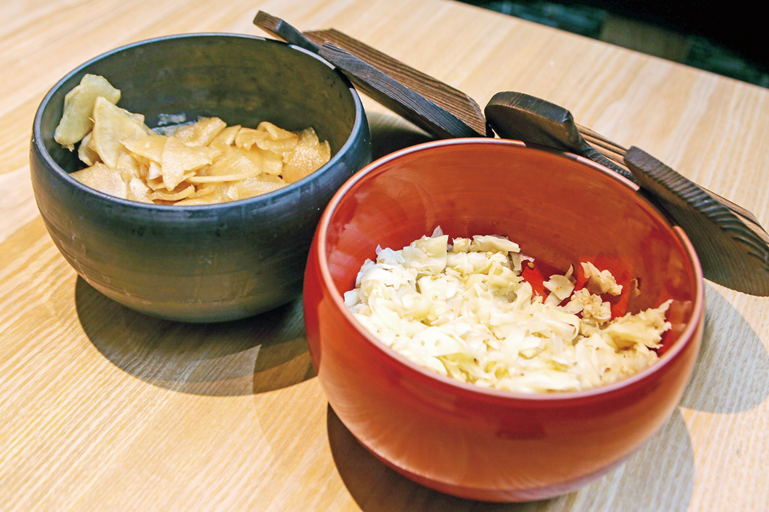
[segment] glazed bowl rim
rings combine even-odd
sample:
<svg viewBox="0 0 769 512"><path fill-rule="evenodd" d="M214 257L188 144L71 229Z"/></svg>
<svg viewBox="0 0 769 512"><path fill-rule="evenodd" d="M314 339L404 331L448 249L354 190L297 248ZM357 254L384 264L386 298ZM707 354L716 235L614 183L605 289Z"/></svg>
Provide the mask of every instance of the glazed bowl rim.
<svg viewBox="0 0 769 512"><path fill-rule="evenodd" d="M103 201L116 203L124 207L133 207L140 211L164 213L171 212L214 212L225 209L272 203L317 179L344 157L348 151L368 128L362 103L357 91L347 77L332 64L318 55L298 46L271 39L251 35L225 32L200 32L194 33L177 34L151 38L127 44L100 54L77 66L54 84L44 97L38 107L34 118L31 148L39 153L46 166L62 179L68 185L73 187L83 193L90 194ZM345 142L327 163L309 175L280 189L241 200L203 205L195 205L183 206L150 204L124 199L98 191L81 183L70 176L51 156L42 141L41 130L42 116L54 94L58 92L65 82L91 65L108 57L134 48L175 39L206 39L223 38L252 40L284 46L313 58L329 67L349 90L354 105L355 117L351 130Z"/></svg>
<svg viewBox="0 0 769 512"><path fill-rule="evenodd" d="M572 401L606 395L644 380L666 367L693 339L704 312L704 284L701 266L693 246L682 228L672 224L651 202L646 202L666 225L670 227L681 243L693 271L695 284L693 306L689 321L671 349L666 351L655 363L635 374L612 383L581 391L567 391L548 393L525 393L493 389L459 381L419 366L385 345L370 333L352 316L331 276L326 254L327 236L330 220L342 199L350 189L383 166L394 160L437 148L465 145L495 145L522 148L526 150L553 154L578 162L606 175L634 191L638 191L639 187L631 181L601 165L580 156L557 150L506 139L459 138L426 142L397 151L374 161L359 171L339 188L328 204L318 225L317 256L321 279L330 292L331 300L354 330L385 357L406 368L440 384L474 396L496 399L506 399L533 402Z"/></svg>

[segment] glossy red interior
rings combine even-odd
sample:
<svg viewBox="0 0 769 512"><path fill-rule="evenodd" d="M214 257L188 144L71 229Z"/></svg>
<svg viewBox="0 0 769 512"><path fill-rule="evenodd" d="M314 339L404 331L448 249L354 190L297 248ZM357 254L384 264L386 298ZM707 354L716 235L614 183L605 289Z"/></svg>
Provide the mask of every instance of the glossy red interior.
<svg viewBox="0 0 769 512"><path fill-rule="evenodd" d="M603 168L561 153L536 150L511 141L469 139L432 143L404 150L372 164L352 178L332 200L317 231L305 279L305 313L308 341L318 375L334 411L357 438L376 455L402 473L433 488L471 498L504 501L539 499L570 491L619 464L657 430L676 406L689 376L701 339L703 299L702 279L698 261L685 236L637 193L636 187ZM439 226L452 237L485 234L505 235L521 245L523 252L563 270L584 260L599 262L622 280L639 279L641 294L627 304L631 312L674 299L669 316L674 327L664 339L666 352L656 366L617 384L584 392L532 396L485 390L449 380L417 367L379 344L354 322L342 303L341 294L353 287L358 270L366 258L374 258L377 245L398 249Z"/></svg>

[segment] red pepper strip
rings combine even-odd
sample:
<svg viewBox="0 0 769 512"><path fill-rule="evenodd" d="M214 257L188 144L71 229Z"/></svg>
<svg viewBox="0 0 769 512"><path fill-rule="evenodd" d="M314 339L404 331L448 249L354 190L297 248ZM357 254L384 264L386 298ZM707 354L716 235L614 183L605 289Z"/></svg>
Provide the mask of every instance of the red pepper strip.
<svg viewBox="0 0 769 512"><path fill-rule="evenodd" d="M540 266L537 264L530 261L525 261L522 266L522 276L526 282L527 282L531 285L533 292L533 296L537 296L546 297L547 292L544 286L544 281L546 281L540 270ZM533 268L528 265L533 265Z"/></svg>
<svg viewBox="0 0 769 512"><path fill-rule="evenodd" d="M587 283L588 279L583 268L581 264L578 263L575 270L576 272L575 278L576 276L575 288L574 290L575 292L585 287Z"/></svg>
<svg viewBox="0 0 769 512"><path fill-rule="evenodd" d="M554 266L538 261L526 261L522 263L522 276L532 287L534 296L539 296L546 297L550 292L544 286L544 282L549 280L551 275L564 275L567 270L561 270ZM533 264L534 268L530 268L529 264Z"/></svg>

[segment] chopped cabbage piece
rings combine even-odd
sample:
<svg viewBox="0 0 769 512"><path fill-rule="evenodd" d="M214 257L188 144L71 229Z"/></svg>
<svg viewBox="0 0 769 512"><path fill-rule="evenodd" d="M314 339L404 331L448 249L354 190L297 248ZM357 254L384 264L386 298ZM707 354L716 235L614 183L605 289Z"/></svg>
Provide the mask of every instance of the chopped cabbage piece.
<svg viewBox="0 0 769 512"><path fill-rule="evenodd" d="M617 284L616 280L608 270L599 271L591 262L582 262L581 264L586 276L588 279L587 287L589 291L596 294L609 293L613 295L620 295L622 290L622 286Z"/></svg>

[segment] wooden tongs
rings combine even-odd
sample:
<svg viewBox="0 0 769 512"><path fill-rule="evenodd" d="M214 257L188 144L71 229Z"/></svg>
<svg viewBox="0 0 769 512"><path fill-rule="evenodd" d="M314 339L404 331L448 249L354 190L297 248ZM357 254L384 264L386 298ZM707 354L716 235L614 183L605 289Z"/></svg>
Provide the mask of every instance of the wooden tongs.
<svg viewBox="0 0 769 512"><path fill-rule="evenodd" d="M769 236L751 212L701 187L637 147L626 149L591 130L577 125L568 110L538 98L518 92L501 92L496 94L482 111L476 102L467 95L334 29L302 32L280 19L260 11L253 23L278 38L318 54L339 68L364 93L433 136L439 138L499 136L575 153L605 166L640 186L640 192L686 232L699 256L705 277L721 285L752 295L769 296Z"/></svg>

